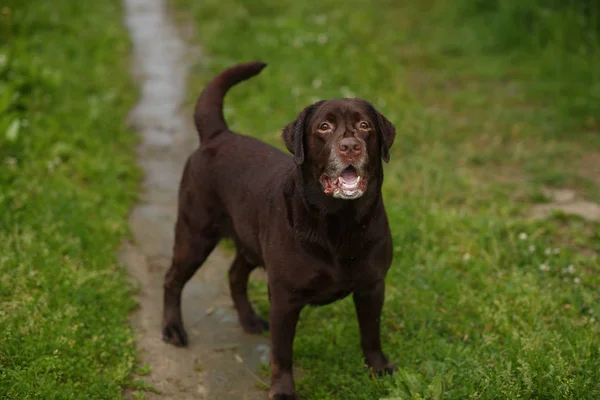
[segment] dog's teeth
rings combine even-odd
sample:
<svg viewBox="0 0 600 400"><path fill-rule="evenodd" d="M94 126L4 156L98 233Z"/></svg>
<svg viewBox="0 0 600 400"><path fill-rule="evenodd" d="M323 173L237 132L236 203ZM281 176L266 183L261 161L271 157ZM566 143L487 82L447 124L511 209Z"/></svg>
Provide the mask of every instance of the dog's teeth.
<svg viewBox="0 0 600 400"><path fill-rule="evenodd" d="M345 189L352 189L358 187L359 180L351 184L346 184L346 183L342 181L341 183L341 187Z"/></svg>

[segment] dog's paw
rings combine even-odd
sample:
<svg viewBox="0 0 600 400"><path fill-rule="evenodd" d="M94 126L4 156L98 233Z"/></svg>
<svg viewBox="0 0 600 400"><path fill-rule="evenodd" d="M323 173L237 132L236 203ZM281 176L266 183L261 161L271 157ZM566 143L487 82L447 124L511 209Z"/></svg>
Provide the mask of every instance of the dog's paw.
<svg viewBox="0 0 600 400"><path fill-rule="evenodd" d="M386 364L376 369L374 368L372 369L374 374L377 376L393 375L397 370L398 369L396 365L388 362Z"/></svg>
<svg viewBox="0 0 600 400"><path fill-rule="evenodd" d="M269 330L269 325L267 321L256 315L252 316L254 317L244 320L240 321L244 331L250 334L259 334L265 332Z"/></svg>
<svg viewBox="0 0 600 400"><path fill-rule="evenodd" d="M397 367L393 363L389 362L386 356L380 351L374 351L365 354L365 366L367 366L375 376L391 375L397 371Z"/></svg>
<svg viewBox="0 0 600 400"><path fill-rule="evenodd" d="M297 393L293 392L295 393L289 394L271 394L270 393L269 400L301 400Z"/></svg>
<svg viewBox="0 0 600 400"><path fill-rule="evenodd" d="M162 333L162 337L163 341L167 343L172 344L178 347L182 347L187 346L188 342L188 337L186 331L181 323L167 323L163 325Z"/></svg>

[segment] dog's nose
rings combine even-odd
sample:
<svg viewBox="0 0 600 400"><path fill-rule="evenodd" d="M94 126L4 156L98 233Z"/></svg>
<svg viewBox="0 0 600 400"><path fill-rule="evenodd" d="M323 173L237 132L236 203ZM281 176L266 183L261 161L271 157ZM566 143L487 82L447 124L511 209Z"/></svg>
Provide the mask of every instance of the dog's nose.
<svg viewBox="0 0 600 400"><path fill-rule="evenodd" d="M339 152L343 155L351 157L358 156L362 151L362 145L359 140L353 137L347 137L342 139L339 143Z"/></svg>

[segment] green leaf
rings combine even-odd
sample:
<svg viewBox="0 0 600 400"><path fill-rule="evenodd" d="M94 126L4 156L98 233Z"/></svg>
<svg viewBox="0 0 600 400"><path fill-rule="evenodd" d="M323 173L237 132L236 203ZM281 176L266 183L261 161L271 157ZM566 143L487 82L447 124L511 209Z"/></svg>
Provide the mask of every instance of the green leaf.
<svg viewBox="0 0 600 400"><path fill-rule="evenodd" d="M8 142L15 142L17 139L19 134L21 123L19 119L15 119L10 125L7 130L5 135Z"/></svg>
<svg viewBox="0 0 600 400"><path fill-rule="evenodd" d="M436 400L442 399L443 391L443 384L442 375L436 375L434 379L432 381L428 386L428 391L431 399Z"/></svg>

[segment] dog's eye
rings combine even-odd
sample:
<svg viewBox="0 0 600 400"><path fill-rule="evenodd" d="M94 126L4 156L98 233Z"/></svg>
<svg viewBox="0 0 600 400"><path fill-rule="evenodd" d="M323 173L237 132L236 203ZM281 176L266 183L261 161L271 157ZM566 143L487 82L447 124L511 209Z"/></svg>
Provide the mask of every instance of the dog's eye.
<svg viewBox="0 0 600 400"><path fill-rule="evenodd" d="M324 122L319 125L319 130L324 131L328 130L330 129L330 125L328 123Z"/></svg>
<svg viewBox="0 0 600 400"><path fill-rule="evenodd" d="M360 123L360 128L363 129L367 129L369 128L369 124L368 123L363 121L363 122Z"/></svg>

